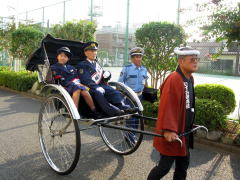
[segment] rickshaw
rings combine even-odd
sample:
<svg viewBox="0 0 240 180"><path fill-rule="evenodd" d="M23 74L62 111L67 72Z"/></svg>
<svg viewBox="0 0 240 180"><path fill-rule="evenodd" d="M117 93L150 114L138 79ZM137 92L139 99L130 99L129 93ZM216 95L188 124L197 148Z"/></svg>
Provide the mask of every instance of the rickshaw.
<svg viewBox="0 0 240 180"><path fill-rule="evenodd" d="M110 117L106 117L99 119L92 119L90 111L83 98L80 97L79 108L77 109L69 93L59 84L54 79L49 65L56 63L56 50L62 46L66 46L70 48L73 55L69 62L72 66L76 66L83 58L83 43L82 42L59 39L54 38L50 35L48 35L41 41L41 46L30 55L25 68L30 71L37 71L39 81L43 86L43 87L40 93L46 97L43 102L39 113L38 126L38 130L40 145L41 149L46 160L50 167L57 173L61 175L65 175L71 173L74 169L79 161L81 145L81 136L85 136L83 132L93 128L98 128L103 141L110 150L119 155L127 155L132 153L137 150L143 139L143 134L148 135L162 137L162 135L149 131L144 131L144 120L157 120L154 118L143 116L143 107L137 95L127 86L119 82L109 82L109 85L121 92L125 99L129 102L132 107L138 107L138 113L126 114L120 116ZM179 134L179 137L187 135L201 128L208 130L203 126L196 126L191 131ZM131 141L127 138L134 136L134 141ZM180 138L178 141L182 143Z"/></svg>

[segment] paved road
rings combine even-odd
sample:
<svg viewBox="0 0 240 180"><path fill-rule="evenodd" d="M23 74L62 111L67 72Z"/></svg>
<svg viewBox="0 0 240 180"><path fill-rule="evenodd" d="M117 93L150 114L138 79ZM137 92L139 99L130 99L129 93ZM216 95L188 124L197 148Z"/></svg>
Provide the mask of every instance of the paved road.
<svg viewBox="0 0 240 180"><path fill-rule="evenodd" d="M108 150L99 136L97 130L83 134L81 134L83 141L80 161L74 171L70 175L64 176L60 176L54 173L48 166L43 156L39 147L37 132L37 119L40 106L40 101L5 91L0 90L0 120L1 124L0 129L0 179L55 179L78 179L111 180L115 179L122 180L145 180L150 170L156 163L159 157L157 152L152 147L152 141L151 137L146 137L138 150L134 154L124 157L116 155ZM201 180L206 179L227 180L240 179L240 156L217 152L213 149L198 144L196 149L190 152L192 157L188 177L189 180ZM164 179L172 179L173 169Z"/></svg>

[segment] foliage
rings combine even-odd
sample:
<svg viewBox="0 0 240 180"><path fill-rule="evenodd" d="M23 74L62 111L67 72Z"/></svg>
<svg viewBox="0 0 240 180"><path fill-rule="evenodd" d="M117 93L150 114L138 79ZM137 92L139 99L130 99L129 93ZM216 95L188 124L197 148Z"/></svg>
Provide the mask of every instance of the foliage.
<svg viewBox="0 0 240 180"><path fill-rule="evenodd" d="M240 134L236 136L234 140L234 144L239 145L240 147Z"/></svg>
<svg viewBox="0 0 240 180"><path fill-rule="evenodd" d="M11 36L12 32L13 32L17 29L16 28L13 18L12 21L9 22L0 27L0 51L4 51L6 52L8 57L10 57L10 65L12 61L12 59L10 55L10 50L12 46Z"/></svg>
<svg viewBox="0 0 240 180"><path fill-rule="evenodd" d="M210 38L216 38L217 41L227 40L228 45L229 44L234 41L240 41L240 5L239 3L238 7L231 8L227 7L220 4L217 4L215 9L213 9L213 13L208 16L210 23L206 25L203 25L202 28L204 31L204 35L205 35Z"/></svg>
<svg viewBox="0 0 240 180"><path fill-rule="evenodd" d="M11 45L11 33L15 31L16 29L16 27L14 22L12 19L12 21L8 23L3 26L0 27L0 50L3 50L8 51L10 49Z"/></svg>
<svg viewBox="0 0 240 180"><path fill-rule="evenodd" d="M6 66L0 66L0 72L3 71L10 71L10 67Z"/></svg>
<svg viewBox="0 0 240 180"><path fill-rule="evenodd" d="M185 42L185 34L183 29L179 26L165 22L151 22L146 24L143 24L141 28L137 29L136 34L135 32L137 46L144 48L145 54L143 59L143 63L147 68L151 76L151 86L157 89L159 79L161 84L163 82L168 72L175 70L177 62L176 63L176 58L171 55L173 52L174 48L179 46Z"/></svg>
<svg viewBox="0 0 240 180"><path fill-rule="evenodd" d="M106 50L102 49L100 50L99 50L97 54L98 59L98 63L99 62L102 67L103 65L104 59L108 59L108 51L105 49Z"/></svg>
<svg viewBox="0 0 240 180"><path fill-rule="evenodd" d="M12 38L11 40L12 46L10 50L13 57L20 59L27 60L27 58L35 49L39 47L41 40L44 36L44 34L39 30L32 27L21 27L19 28L13 32L12 33Z"/></svg>
<svg viewBox="0 0 240 180"><path fill-rule="evenodd" d="M79 21L69 21L62 25L61 24L57 24L53 26L51 32L54 37L71 40L86 42L89 41L95 41L94 34L96 31L96 24L93 22L92 22L85 20L81 20Z"/></svg>
<svg viewBox="0 0 240 180"><path fill-rule="evenodd" d="M231 7L227 6L220 1L211 1L214 6L214 8L212 8L211 13L208 17L209 22L208 24L204 23L202 27L203 33L203 35L205 35L207 39L214 39L218 42L221 41L226 40L226 46L230 46L233 42L236 42L237 52L238 52L236 57L235 74L239 76L239 63L240 33L240 3L235 7ZM207 10L209 9L208 7ZM222 49L224 48L223 46Z"/></svg>
<svg viewBox="0 0 240 180"><path fill-rule="evenodd" d="M144 110L143 112L144 116L155 117L157 117L158 109L159 101L157 101L153 103L146 101L144 101L142 102Z"/></svg>
<svg viewBox="0 0 240 180"><path fill-rule="evenodd" d="M200 99L196 98L196 116L195 123L207 127L210 131L213 130L223 129L225 127L226 123L226 116L224 110L224 109L222 106L218 101L209 99Z"/></svg>
<svg viewBox="0 0 240 180"><path fill-rule="evenodd" d="M224 108L224 114L227 115L232 112L234 111L236 104L235 95L233 91L229 88L225 86L217 84L203 84L201 85L197 85L195 88L196 97L199 98L204 99L215 100L219 102Z"/></svg>
<svg viewBox="0 0 240 180"><path fill-rule="evenodd" d="M35 73L31 73L27 71L16 72L12 71L0 71L0 86L8 87L9 88L20 91L26 91L32 88L33 84L37 81L37 74Z"/></svg>
<svg viewBox="0 0 240 180"><path fill-rule="evenodd" d="M143 101L142 104L144 109L143 114L145 116L156 118L158 114L158 112L159 100L153 103L147 101ZM146 124L154 127L156 122L151 120L145 120L144 124Z"/></svg>

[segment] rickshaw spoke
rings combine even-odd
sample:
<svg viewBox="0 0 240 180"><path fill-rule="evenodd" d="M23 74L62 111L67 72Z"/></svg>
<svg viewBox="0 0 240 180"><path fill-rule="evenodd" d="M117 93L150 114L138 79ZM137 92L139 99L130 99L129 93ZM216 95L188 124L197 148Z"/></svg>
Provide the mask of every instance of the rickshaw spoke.
<svg viewBox="0 0 240 180"><path fill-rule="evenodd" d="M62 96L58 95L51 95L45 102L40 112L39 121L39 129L40 143L45 157L48 163L54 171L60 174L67 174L71 172L75 167L79 158L80 148L80 137L79 130L77 122L73 120L69 110L65 101ZM67 131L71 131L76 133L64 133Z"/></svg>

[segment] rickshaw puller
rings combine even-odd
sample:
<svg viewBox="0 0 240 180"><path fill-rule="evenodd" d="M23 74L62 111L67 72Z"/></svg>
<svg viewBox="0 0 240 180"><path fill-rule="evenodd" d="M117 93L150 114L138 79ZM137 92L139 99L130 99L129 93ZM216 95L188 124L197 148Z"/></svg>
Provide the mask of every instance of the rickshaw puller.
<svg viewBox="0 0 240 180"><path fill-rule="evenodd" d="M175 169L173 179L176 180L185 180L187 175L187 171L189 164L190 159L190 155L189 148L193 148L193 135L192 133L188 135L180 138L183 142L182 146L175 140L179 139L178 134L191 130L193 126L195 115L194 108L195 110L195 98L192 73L196 72L198 68L198 56L200 52L189 47L184 47L182 48L178 48L173 51L177 54L178 67L175 72L171 73L163 83L160 90L160 102L158 112L158 116L156 124L156 133L162 134L165 138L154 137L154 142L153 144L157 151L159 151L161 156L158 165L154 167L151 171L148 176L148 180L158 180L165 176L169 171L173 163L175 162Z"/></svg>

